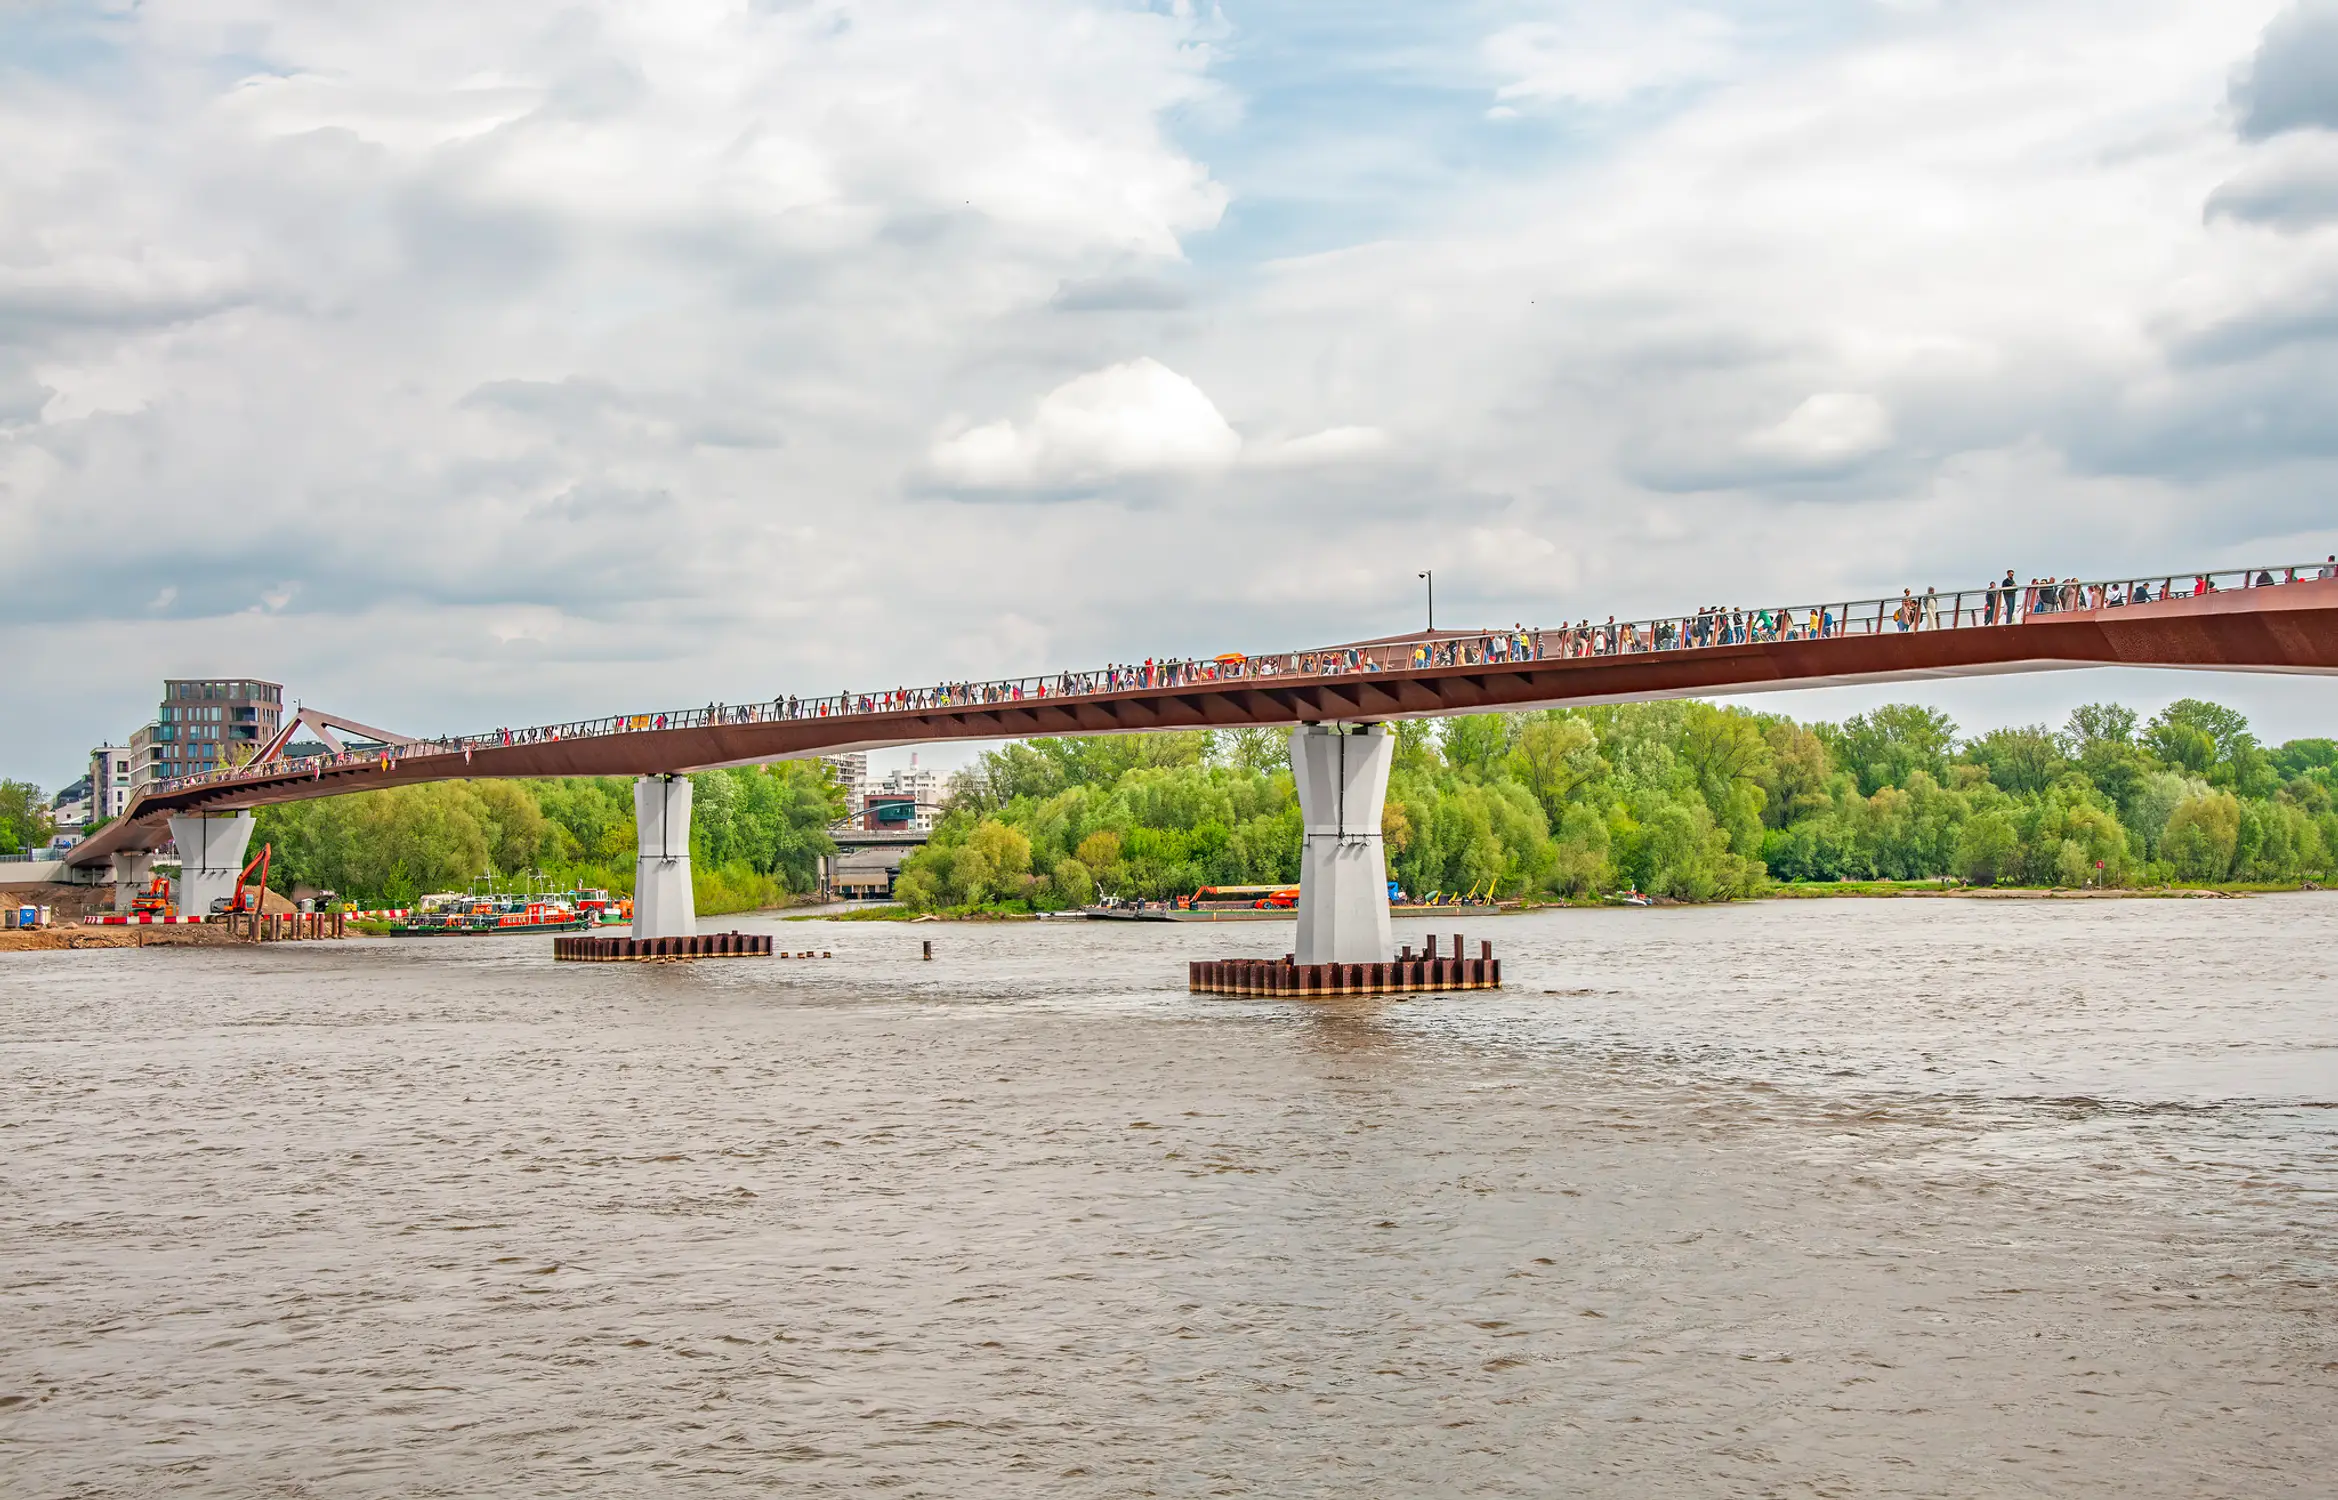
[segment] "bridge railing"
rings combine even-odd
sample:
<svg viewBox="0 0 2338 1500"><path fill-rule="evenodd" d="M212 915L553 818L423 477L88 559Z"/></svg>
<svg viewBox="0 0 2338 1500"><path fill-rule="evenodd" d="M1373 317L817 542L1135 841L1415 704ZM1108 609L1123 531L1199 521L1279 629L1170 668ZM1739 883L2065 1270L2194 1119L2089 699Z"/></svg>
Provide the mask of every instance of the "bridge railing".
<svg viewBox="0 0 2338 1500"><path fill-rule="evenodd" d="M2060 615L2332 577L2338 566L2324 562L2099 579L1986 585L1977 588L1781 607L1710 609L1659 617L1469 634L1448 632L1357 646L1169 660L1016 678L941 683L930 686L622 715L419 741L372 751L350 751L201 773L157 783L166 791L267 777L273 779L342 766L641 732L863 716L876 717L1098 697L1125 691L1154 691L1241 680L1265 682L1465 666L1728 648L1735 645L1939 630L2012 627Z"/></svg>

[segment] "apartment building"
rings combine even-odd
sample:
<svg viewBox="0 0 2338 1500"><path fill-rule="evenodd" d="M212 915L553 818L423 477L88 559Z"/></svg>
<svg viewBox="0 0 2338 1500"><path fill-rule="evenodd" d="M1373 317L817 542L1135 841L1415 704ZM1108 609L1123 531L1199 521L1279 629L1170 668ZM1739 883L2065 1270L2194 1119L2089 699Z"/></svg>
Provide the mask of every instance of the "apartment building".
<svg viewBox="0 0 2338 1500"><path fill-rule="evenodd" d="M281 684L247 679L167 679L156 719L132 737L132 785L143 785L148 781L215 770L241 763L276 734L283 717L283 690Z"/></svg>

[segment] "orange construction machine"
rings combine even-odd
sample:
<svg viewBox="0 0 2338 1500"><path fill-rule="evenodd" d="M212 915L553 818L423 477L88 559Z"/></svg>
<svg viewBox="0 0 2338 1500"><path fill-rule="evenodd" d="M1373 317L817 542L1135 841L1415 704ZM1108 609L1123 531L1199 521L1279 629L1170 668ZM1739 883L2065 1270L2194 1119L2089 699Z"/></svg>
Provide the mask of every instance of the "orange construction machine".
<svg viewBox="0 0 2338 1500"><path fill-rule="evenodd" d="M146 890L133 896L131 910L132 915L170 917L176 915L169 881L165 876L155 875Z"/></svg>

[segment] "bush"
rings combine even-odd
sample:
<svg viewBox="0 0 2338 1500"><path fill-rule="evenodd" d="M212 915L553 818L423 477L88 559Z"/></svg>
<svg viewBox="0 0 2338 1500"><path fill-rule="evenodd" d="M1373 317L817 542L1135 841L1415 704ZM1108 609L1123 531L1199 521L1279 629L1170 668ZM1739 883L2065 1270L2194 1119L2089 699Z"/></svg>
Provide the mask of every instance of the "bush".
<svg viewBox="0 0 2338 1500"><path fill-rule="evenodd" d="M2003 811L1990 811L1967 820L1959 834L1955 855L1956 875L1975 885L1994 885L2015 871L2020 853L2019 834L2012 818Z"/></svg>
<svg viewBox="0 0 2338 1500"><path fill-rule="evenodd" d="M2240 838L2241 804L2229 793L2220 792L2186 798L2171 813L2161 840L2162 853L2183 880L2218 881L2229 877Z"/></svg>

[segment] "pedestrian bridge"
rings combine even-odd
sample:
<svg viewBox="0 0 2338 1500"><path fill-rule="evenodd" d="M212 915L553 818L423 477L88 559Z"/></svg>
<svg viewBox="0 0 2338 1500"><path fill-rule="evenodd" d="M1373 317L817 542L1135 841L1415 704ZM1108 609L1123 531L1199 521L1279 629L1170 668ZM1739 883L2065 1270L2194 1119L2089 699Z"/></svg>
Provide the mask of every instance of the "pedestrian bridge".
<svg viewBox="0 0 2338 1500"><path fill-rule="evenodd" d="M1429 632L1329 647L1138 664L1041 676L637 713L468 735L408 740L296 759L281 755L294 724L247 766L148 784L120 817L66 856L78 868L111 862L118 884L142 879L143 856L175 838L185 867L181 908L198 911L196 890L231 891L255 806L447 779L635 775L644 881L635 894L639 936L688 931L688 772L853 750L942 742L1244 726L1294 726L1293 763L1308 831L1307 875L1331 894L1380 889L1379 811L1387 776L1385 722L1401 718L2105 665L2272 672L2338 672L2338 581L2328 563L1968 590L1781 608L1711 610L1644 620L1484 632ZM1300 962L1366 962L1386 959L1386 902L1380 901L1375 938ZM1302 898L1301 948L1309 946L1310 909L1329 915L1333 902Z"/></svg>

